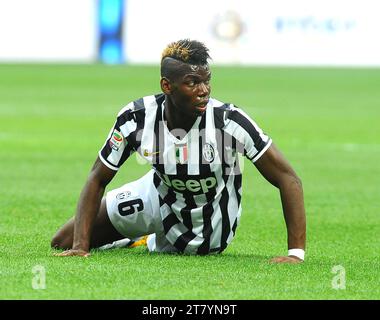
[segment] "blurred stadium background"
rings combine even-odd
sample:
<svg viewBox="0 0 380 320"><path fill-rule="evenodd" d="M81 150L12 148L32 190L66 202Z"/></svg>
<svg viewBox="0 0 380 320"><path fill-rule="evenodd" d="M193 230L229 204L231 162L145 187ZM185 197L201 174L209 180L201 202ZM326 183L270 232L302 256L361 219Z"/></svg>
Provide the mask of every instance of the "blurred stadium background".
<svg viewBox="0 0 380 320"><path fill-rule="evenodd" d="M162 48L175 39L184 38L195 38L205 42L209 46L216 64L285 65L363 66L380 66L380 44L377 40L380 28L380 22L377 15L380 6L377 0L319 0L253 1L241 0L194 0L182 7L182 3L174 0L68 0L64 1L54 0L0 0L0 36L1 42L0 61L68 62L89 63L100 61L111 64L124 63L158 63Z"/></svg>
<svg viewBox="0 0 380 320"><path fill-rule="evenodd" d="M195 0L189 2L173 0L0 0L0 299L380 299L379 233L380 117L380 35L379 2L375 0ZM278 192L259 176L253 166L246 165L242 220L233 243L222 255L206 257L150 255L141 248L103 252L93 251L91 259L57 259L49 246L52 235L74 213L79 194L94 160L120 108L128 102L145 95L159 92L159 62L162 49L169 43L181 38L192 38L206 42L213 59L213 96L223 101L235 103L249 113L278 144L303 180L308 221L307 263L296 266L267 264L271 257L286 253L286 235ZM110 189L140 177L147 169L132 157L111 184Z"/></svg>

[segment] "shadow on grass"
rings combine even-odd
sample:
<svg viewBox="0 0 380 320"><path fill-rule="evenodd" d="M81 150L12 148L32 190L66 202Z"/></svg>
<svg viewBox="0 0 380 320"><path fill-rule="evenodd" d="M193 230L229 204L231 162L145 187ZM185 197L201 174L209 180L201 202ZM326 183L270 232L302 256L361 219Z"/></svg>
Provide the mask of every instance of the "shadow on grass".
<svg viewBox="0 0 380 320"><path fill-rule="evenodd" d="M268 262L271 256L254 254L237 252L225 252L218 254L198 255L182 253L168 253L150 252L145 248L118 248L114 249L107 250L91 249L91 255L101 257L106 257L131 258L144 257L148 259L152 258L154 260L158 258L160 259L164 259L168 261L184 260L205 261L211 261L213 262L221 260L225 263L230 262L235 264L238 259L240 263L245 260L250 263L255 262L261 263L264 262Z"/></svg>

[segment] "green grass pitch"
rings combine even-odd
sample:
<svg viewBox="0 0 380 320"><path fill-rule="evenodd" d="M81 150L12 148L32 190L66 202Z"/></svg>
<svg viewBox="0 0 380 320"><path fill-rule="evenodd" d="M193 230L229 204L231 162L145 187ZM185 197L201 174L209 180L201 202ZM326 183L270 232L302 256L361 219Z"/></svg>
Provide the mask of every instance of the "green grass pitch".
<svg viewBox="0 0 380 320"><path fill-rule="evenodd" d="M278 191L262 178L253 166L246 162L244 174L243 214L235 239L223 254L216 256L190 256L150 254L143 248L93 251L90 258L60 258L51 256L50 239L59 227L74 214L78 197L90 169L121 107L128 102L145 95L159 92L159 67L81 65L0 65L0 299L248 299L380 299L380 293L380 186L380 69L334 69L213 67L212 96L220 100L234 103L250 114L274 141L290 161L303 182L308 225L306 262L299 265L272 265L267 262L272 256L287 254L286 232ZM108 190L139 178L149 168L138 164L133 155L111 183ZM32 289L39 273L32 273L36 265L45 269L45 289Z"/></svg>

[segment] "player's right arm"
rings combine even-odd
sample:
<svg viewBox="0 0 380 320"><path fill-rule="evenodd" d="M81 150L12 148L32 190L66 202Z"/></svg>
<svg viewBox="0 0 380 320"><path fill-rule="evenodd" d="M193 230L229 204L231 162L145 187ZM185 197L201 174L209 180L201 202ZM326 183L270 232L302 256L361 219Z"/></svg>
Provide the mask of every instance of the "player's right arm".
<svg viewBox="0 0 380 320"><path fill-rule="evenodd" d="M75 216L73 243L72 249L63 252L56 255L61 256L88 256L89 254L90 243L92 227L100 207L100 204L106 187L114 177L117 171L112 170L105 165L103 163L98 157L89 175L85 185L80 195Z"/></svg>
<svg viewBox="0 0 380 320"><path fill-rule="evenodd" d="M71 249L58 254L60 256L85 256L89 255L90 242L92 227L100 207L101 202L105 189L121 166L135 150L135 145L129 141L127 137L134 135L137 127L136 121L131 112L134 108L134 103L130 103L119 112L116 121L109 134L89 175L86 183L81 193L77 207L74 224L73 245Z"/></svg>

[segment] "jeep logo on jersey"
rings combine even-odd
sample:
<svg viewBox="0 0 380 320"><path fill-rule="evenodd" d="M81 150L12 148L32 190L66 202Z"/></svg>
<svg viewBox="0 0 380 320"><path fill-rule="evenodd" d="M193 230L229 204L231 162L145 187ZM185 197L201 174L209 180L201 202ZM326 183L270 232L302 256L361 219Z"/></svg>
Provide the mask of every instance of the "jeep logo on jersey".
<svg viewBox="0 0 380 320"><path fill-rule="evenodd" d="M111 137L110 142L109 140L110 147L116 151L118 151L121 145L123 140L123 136L121 134L118 130L114 129L114 130Z"/></svg>
<svg viewBox="0 0 380 320"><path fill-rule="evenodd" d="M204 159L208 162L212 162L213 161L215 156L214 149L212 145L208 143L205 143L204 147L203 145L203 151L202 151Z"/></svg>
<svg viewBox="0 0 380 320"><path fill-rule="evenodd" d="M214 177L210 177L203 179L198 180L192 179L188 179L185 181L178 179L169 179L168 175L162 174L161 173L161 178L163 183L168 186L168 187L173 188L178 191L183 191L187 190L194 193L200 193L198 192L206 193L216 186L217 182L216 178Z"/></svg>

